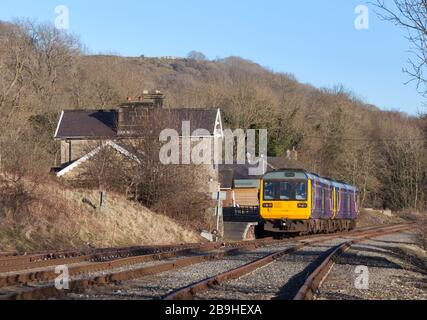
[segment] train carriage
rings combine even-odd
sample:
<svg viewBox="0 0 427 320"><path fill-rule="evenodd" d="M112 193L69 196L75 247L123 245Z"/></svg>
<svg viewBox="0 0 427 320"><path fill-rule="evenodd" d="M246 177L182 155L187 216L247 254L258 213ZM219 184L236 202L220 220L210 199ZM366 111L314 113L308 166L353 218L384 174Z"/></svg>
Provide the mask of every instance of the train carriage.
<svg viewBox="0 0 427 320"><path fill-rule="evenodd" d="M261 228L266 231L288 233L321 233L351 230L355 228L358 215L358 204L359 193L357 188L348 184L330 179L299 169L284 169L266 173L261 180L259 202L260 200L260 214L263 220Z"/></svg>

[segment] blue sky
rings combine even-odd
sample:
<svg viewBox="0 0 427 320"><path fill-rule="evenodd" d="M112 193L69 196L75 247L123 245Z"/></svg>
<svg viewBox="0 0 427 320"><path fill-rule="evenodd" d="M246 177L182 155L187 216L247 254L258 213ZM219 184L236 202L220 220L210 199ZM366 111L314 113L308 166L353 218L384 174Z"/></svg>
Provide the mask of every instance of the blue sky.
<svg viewBox="0 0 427 320"><path fill-rule="evenodd" d="M321 87L330 87L341 84L368 103L374 104L382 108L406 112L414 115L423 110L423 98L418 95L414 84L404 85L409 78L402 70L409 56L409 44L405 38L405 31L378 19L372 6L361 0L304 0L300 1L280 0L218 0L214 1L190 0L159 0L155 1L141 0L104 1L98 0L85 1L81 0L46 1L26 0L1 0L0 5L0 19L8 21L18 18L33 18L43 22L54 22L56 17L54 10L59 5L67 5L70 15L70 31L78 35L92 53L115 53L127 56L186 56L190 50L202 51L211 59L235 55L252 60L275 71L293 73L299 81ZM357 30L354 26L356 5L366 4L370 10L369 30Z"/></svg>

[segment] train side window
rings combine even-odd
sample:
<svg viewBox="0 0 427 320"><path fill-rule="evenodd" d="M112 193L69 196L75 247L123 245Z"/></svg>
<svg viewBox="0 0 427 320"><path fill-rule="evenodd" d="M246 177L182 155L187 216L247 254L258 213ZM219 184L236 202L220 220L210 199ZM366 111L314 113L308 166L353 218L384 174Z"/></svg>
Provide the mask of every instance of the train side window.
<svg viewBox="0 0 427 320"><path fill-rule="evenodd" d="M325 200L326 194L324 188L321 189L322 205L322 210L325 210Z"/></svg>
<svg viewBox="0 0 427 320"><path fill-rule="evenodd" d="M341 208L341 200L340 202L341 195L341 191L338 187L336 190L337 206L337 212L340 212Z"/></svg>
<svg viewBox="0 0 427 320"><path fill-rule="evenodd" d="M315 198L315 189L313 181L312 184L311 193L311 197L312 207L314 208L316 207Z"/></svg>
<svg viewBox="0 0 427 320"><path fill-rule="evenodd" d="M321 187L319 186L317 186L316 189L316 205L319 210L322 210L323 206L323 191Z"/></svg>
<svg viewBox="0 0 427 320"><path fill-rule="evenodd" d="M351 192L348 192L348 212L351 212Z"/></svg>
<svg viewBox="0 0 427 320"><path fill-rule="evenodd" d="M330 195L331 191L328 189L330 188L326 189L325 190L325 211L326 209L327 204L329 207L329 203L331 199L330 200Z"/></svg>
<svg viewBox="0 0 427 320"><path fill-rule="evenodd" d="M359 194L355 192L355 211L358 212L359 206Z"/></svg>
<svg viewBox="0 0 427 320"><path fill-rule="evenodd" d="M315 209L319 209L319 199L320 201L319 193L320 191L317 185L314 185L313 188L313 205Z"/></svg>

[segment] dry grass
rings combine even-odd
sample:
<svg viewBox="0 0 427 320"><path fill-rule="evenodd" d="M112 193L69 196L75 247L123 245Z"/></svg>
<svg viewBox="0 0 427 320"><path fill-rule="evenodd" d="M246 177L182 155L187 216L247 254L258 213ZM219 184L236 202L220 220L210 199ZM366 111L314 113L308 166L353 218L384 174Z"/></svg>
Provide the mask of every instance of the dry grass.
<svg viewBox="0 0 427 320"><path fill-rule="evenodd" d="M418 246L425 250L427 250L427 212L425 211L407 210L401 212L401 216L405 218L406 220L414 222L418 225L416 229L417 233L417 242Z"/></svg>
<svg viewBox="0 0 427 320"><path fill-rule="evenodd" d="M401 223L405 221L405 219L401 217L401 216L394 213L392 217L385 215L379 210L372 210L362 209L359 216L358 221L358 226L361 227L375 225L390 224L397 223Z"/></svg>
<svg viewBox="0 0 427 320"><path fill-rule="evenodd" d="M83 204L82 199L86 198L96 205L99 201L99 193L94 191L89 192L85 190L75 191L69 190L64 192L65 194L64 198L68 199L76 203L81 203L80 208L84 211L90 210L92 215L102 222L103 227L110 231L110 236L100 240L103 242L110 241L116 245L124 245L129 244L129 240L152 244L164 244L182 242L188 242L200 240L194 232L184 228L169 218L163 215L154 213L141 205L127 200L121 196L113 193L107 193L106 197L106 201L102 209L93 210L88 204Z"/></svg>
<svg viewBox="0 0 427 320"><path fill-rule="evenodd" d="M32 191L32 199L27 209L21 212L17 221L16 215L4 215L0 217L0 251L15 251L26 252L49 249L79 249L89 246L100 247L110 247L139 245L185 243L201 241L196 231L184 228L164 215L157 214L138 204L130 202L120 196L111 193L107 194L105 205L101 211L82 201L86 199L96 206L99 202L99 193L94 191L66 189L56 183L52 182L47 184L39 185L37 189Z"/></svg>
<svg viewBox="0 0 427 320"><path fill-rule="evenodd" d="M362 209L358 221L358 226L362 227L365 226L385 224L399 223L408 222L415 222L417 225L416 231L417 239L417 244L421 249L427 250L427 212L418 212L414 210L407 210L399 212L394 212L392 217L387 216L383 214L378 210L370 210Z"/></svg>

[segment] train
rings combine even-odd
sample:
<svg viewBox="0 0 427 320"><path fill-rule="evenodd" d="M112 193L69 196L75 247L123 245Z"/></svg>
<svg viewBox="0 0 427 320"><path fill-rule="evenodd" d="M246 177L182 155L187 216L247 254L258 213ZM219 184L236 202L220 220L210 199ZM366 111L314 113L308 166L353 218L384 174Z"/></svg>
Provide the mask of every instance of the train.
<svg viewBox="0 0 427 320"><path fill-rule="evenodd" d="M282 169L268 172L260 179L259 206L261 222L258 227L258 232L265 233L294 234L306 234L329 233L352 230L356 228L359 211L359 192L358 188L342 181L338 181L315 174L302 169Z"/></svg>

